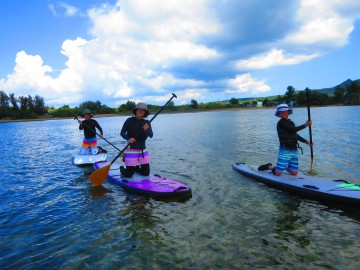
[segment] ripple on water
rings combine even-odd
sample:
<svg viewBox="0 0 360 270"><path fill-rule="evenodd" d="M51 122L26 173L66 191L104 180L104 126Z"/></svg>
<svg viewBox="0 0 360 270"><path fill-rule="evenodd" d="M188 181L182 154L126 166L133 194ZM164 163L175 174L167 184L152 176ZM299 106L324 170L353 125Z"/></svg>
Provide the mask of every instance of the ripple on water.
<svg viewBox="0 0 360 270"><path fill-rule="evenodd" d="M276 120L272 110L216 112L193 114L163 114L152 123L155 135L148 143L153 172L189 185L192 189L192 197L185 200L160 201L126 193L118 186L106 180L102 187L92 186L88 178L93 171L91 167L78 167L72 164L72 158L79 151L82 135L73 119L27 123L12 123L0 124L0 132L8 139L3 142L0 199L0 216L2 247L0 254L0 269L120 269L126 267L130 269L270 269L274 268L303 269L358 269L360 264L357 258L360 242L360 216L357 209L340 208L305 199L271 188L240 175L231 168L232 163L243 161L254 164L276 161L277 153ZM359 119L348 115L359 115L359 107L314 108L313 123L315 169L320 177L342 178L359 183ZM109 139L121 148L127 143L119 137L120 128L126 117L111 117L98 119ZM305 155L300 155L300 169L306 171L309 165L309 148L303 147ZM306 117L306 109L296 109L292 116L295 123L302 123ZM118 152L105 143L100 142L108 151L110 160ZM307 131L302 131L301 136L308 137ZM33 144L31 138L37 138L37 142Z"/></svg>

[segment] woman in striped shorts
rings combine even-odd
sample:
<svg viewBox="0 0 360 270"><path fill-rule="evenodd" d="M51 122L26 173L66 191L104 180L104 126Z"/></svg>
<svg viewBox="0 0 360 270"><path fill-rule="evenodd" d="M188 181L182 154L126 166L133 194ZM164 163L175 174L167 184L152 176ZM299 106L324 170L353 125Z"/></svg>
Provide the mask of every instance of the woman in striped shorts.
<svg viewBox="0 0 360 270"><path fill-rule="evenodd" d="M150 164L149 154L146 148L145 142L148 137L153 138L153 132L151 126L150 121L145 119L150 113L147 109L147 105L144 103L138 103L132 112L135 115L127 119L124 123L120 134L125 140L129 141L130 145L125 151L124 157L125 161L126 168L120 165L120 171L123 176L128 177L132 177L135 171L147 177L150 173Z"/></svg>

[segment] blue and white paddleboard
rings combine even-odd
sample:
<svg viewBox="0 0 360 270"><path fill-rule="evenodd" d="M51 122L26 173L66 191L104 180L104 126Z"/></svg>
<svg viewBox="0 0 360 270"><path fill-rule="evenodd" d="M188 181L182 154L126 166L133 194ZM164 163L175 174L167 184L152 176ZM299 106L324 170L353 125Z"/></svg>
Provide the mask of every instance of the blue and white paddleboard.
<svg viewBox="0 0 360 270"><path fill-rule="evenodd" d="M360 185L348 183L346 180L332 180L305 175L299 172L297 176L290 175L289 173L285 172L280 176L274 175L270 170L258 171L258 166L245 164L246 163L236 163L232 165L233 169L246 176L273 187L295 193L299 195L314 199L325 201L333 203L338 203L347 205L360 206Z"/></svg>

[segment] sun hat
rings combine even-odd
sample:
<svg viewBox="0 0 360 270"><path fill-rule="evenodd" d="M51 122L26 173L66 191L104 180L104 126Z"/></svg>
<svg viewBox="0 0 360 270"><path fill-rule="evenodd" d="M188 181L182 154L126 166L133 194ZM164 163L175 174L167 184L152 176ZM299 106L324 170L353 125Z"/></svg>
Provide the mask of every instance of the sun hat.
<svg viewBox="0 0 360 270"><path fill-rule="evenodd" d="M138 103L134 109L132 111L134 115L136 115L136 111L137 109L141 109L145 110L145 113L144 118L146 118L150 113L147 109L147 105L144 103Z"/></svg>
<svg viewBox="0 0 360 270"><path fill-rule="evenodd" d="M84 116L85 114L89 114L91 118L93 115L91 113L90 109L84 109L81 115Z"/></svg>
<svg viewBox="0 0 360 270"><path fill-rule="evenodd" d="M275 116L280 117L279 112L284 111L288 111L290 116L291 113L292 115L293 110L289 108L290 107L286 104L281 104L277 106L277 109L275 113Z"/></svg>

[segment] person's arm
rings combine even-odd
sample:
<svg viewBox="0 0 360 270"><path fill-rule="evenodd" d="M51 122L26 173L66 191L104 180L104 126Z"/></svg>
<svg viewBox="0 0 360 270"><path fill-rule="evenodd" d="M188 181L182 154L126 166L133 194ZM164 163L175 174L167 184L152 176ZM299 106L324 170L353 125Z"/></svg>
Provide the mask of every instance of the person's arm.
<svg viewBox="0 0 360 270"><path fill-rule="evenodd" d="M313 141L311 144L310 141L308 141L299 135L297 135L298 140L310 146L313 146Z"/></svg>
<svg viewBox="0 0 360 270"><path fill-rule="evenodd" d="M308 141L301 136L297 134L297 139L302 142L306 144L309 144Z"/></svg>
<svg viewBox="0 0 360 270"><path fill-rule="evenodd" d="M124 123L120 133L121 137L128 141L130 138L126 133L128 128L129 120L131 118L128 118Z"/></svg>
<svg viewBox="0 0 360 270"><path fill-rule="evenodd" d="M149 121L148 120L144 126L144 130L148 137L152 138L153 137L153 133L151 125ZM145 130L145 126L147 123L147 127Z"/></svg>
<svg viewBox="0 0 360 270"><path fill-rule="evenodd" d="M101 127L97 121L93 119L95 126L99 131L101 135L103 135L103 131Z"/></svg>
<svg viewBox="0 0 360 270"><path fill-rule="evenodd" d="M290 121L287 121L283 119L281 119L285 121L279 121L279 124L282 128L291 132L294 133L301 130L306 128L306 124L305 124L298 126L297 127L292 125Z"/></svg>
<svg viewBox="0 0 360 270"><path fill-rule="evenodd" d="M95 126L95 132L97 127L97 129L98 129L100 133L99 137L102 138L103 138L103 131L101 127L97 121L93 119Z"/></svg>

